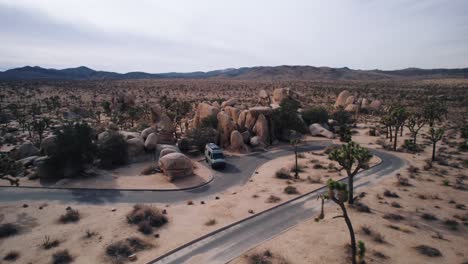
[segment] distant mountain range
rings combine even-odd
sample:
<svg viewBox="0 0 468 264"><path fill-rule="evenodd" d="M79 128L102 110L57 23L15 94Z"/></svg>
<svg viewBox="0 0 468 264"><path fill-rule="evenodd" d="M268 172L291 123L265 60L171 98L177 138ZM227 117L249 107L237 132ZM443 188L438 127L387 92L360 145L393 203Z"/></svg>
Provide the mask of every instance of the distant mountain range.
<svg viewBox="0 0 468 264"><path fill-rule="evenodd" d="M154 74L142 72L129 72L124 74L104 71L97 71L84 66L59 70L57 69L47 69L36 66L28 66L7 70L0 73L0 80L106 80L143 79L164 79L175 78L198 79L206 78L217 79L262 80L381 80L404 79L430 79L453 78L468 78L468 68L452 69L428 69L410 68L399 70L386 71L378 70L354 70L346 67L342 68L319 67L307 66L288 66L274 66L244 67L236 69L227 69L204 72L200 72L179 73L175 72Z"/></svg>

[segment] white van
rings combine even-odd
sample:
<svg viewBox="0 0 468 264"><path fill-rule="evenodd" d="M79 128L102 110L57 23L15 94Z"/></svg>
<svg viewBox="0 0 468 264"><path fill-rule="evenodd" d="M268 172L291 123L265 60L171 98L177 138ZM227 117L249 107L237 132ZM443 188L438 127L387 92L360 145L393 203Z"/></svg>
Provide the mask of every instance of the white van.
<svg viewBox="0 0 468 264"><path fill-rule="evenodd" d="M205 147L205 159L208 164L210 164L213 169L221 169L225 167L226 163L225 157L224 157L222 149L220 147L213 143L207 143Z"/></svg>

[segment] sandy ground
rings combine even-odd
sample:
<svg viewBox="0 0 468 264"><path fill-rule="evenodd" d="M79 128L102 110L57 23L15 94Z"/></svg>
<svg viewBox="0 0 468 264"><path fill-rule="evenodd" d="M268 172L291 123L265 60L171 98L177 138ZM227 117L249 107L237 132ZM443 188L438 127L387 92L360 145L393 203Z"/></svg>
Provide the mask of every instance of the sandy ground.
<svg viewBox="0 0 468 264"><path fill-rule="evenodd" d="M111 263L105 256L105 247L111 243L132 236L138 236L153 244L154 248L137 253L139 263L144 263L178 246L216 229L276 205L267 200L272 195L279 197L282 202L297 196L284 194L284 188L288 185L293 185L302 193L318 188L320 184L311 183L306 177L315 178L320 176L323 183L329 177L335 178L340 176L338 172L328 170L329 161L323 156L307 152L299 161L307 167L300 174L301 180L278 180L274 175L277 170L283 167L288 168L293 165L293 156L288 156L269 162L258 169L258 173L244 186L237 186L215 196L195 201L190 205L186 202L171 205L157 204L151 205L168 211L169 223L154 232L160 235L158 239L152 235L145 236L137 231L137 227L127 223L126 214L131 211L133 204L112 204L97 206L71 204L51 203L39 210L43 204L35 201L26 201L19 203L2 203L0 207L0 223L16 222L23 227L19 235L0 239L0 259L11 250L18 250L22 254L17 263L50 263L51 255L59 249L68 249L75 257L74 263ZM378 186L360 190L368 193L363 202L372 208L373 214L360 213L350 210L351 218L354 224L358 239L365 241L368 248L368 262L377 263L460 263L467 260L466 246L468 242L466 228L460 219L459 231L451 231L442 223L446 218L455 219L454 215L467 218L466 211L454 208L458 204L466 204L468 200L467 192L442 185L442 180L447 179L453 186L456 176L466 174L463 170L439 165L427 172L422 169L427 153L420 155L398 153L420 169L419 173L410 178L406 169L399 171L403 176L409 178L412 187L400 187L395 185L397 177L386 177ZM246 253L248 255L268 249L273 253L289 263L344 263L345 251L344 246L348 240L348 234L343 219L331 219L338 214L337 206L331 204L326 206L326 219L317 223L312 220L299 225L269 241ZM60 224L57 220L68 205L80 211L81 220L74 224ZM442 257L431 259L420 255L412 248L420 244L427 244L437 248L443 253ZM368 224L374 231L382 234L388 243L382 244L376 243L371 238L361 234L360 227ZM60 247L44 251L39 246L46 236L61 240ZM405 215L405 221L393 222L383 219L382 215L389 212ZM371 143L379 138L365 136L366 129L358 129L361 135L354 138L362 143ZM422 212L432 212L439 220L428 222L421 219ZM385 189L397 192L400 198L389 198L382 196ZM389 260L381 260L374 256L374 251L378 251L388 256ZM87 230L99 233L91 239L84 239ZM389 228L389 224L397 225L403 230L410 230L411 234ZM449 241L432 238L438 231ZM246 258L241 256L233 263L248 263ZM389 205L393 201L400 203L403 208L395 208ZM319 163L326 169L314 169L313 166ZM208 220L215 220L215 225L207 225ZM23 203L28 204L28 208L23 208ZM456 204L448 203L453 199ZM434 199L436 193L440 199ZM377 194L384 199L377 199ZM463 154L457 155L466 158Z"/></svg>
<svg viewBox="0 0 468 264"><path fill-rule="evenodd" d="M456 178L468 177L465 169L448 166L435 165L432 169L424 170L425 160L429 157L431 148L427 147L424 152L416 155L401 153L396 153L410 162L408 164L417 167L421 170L417 173L410 173L407 168L400 171L401 176L409 179L411 186L402 186L398 184L396 177L385 177L374 186L362 188L358 191L368 193L362 202L371 208L372 213L363 213L347 208L356 233L357 239L365 242L367 248L366 263L466 263L468 259L468 235L467 231L468 219L468 214L465 208L468 202L468 194L466 190L455 189ZM345 244L349 243L349 235L347 227L342 218L333 219L333 216L341 214L337 205L328 202L325 208L325 219L317 222L312 219L297 226L258 246L231 262L237 264L251 263L252 256L258 254L263 255L265 251L271 252L273 256L264 258L276 263L348 263ZM372 137L366 136L367 128L361 124L356 130L360 133L352 138L365 145L377 146L373 143L379 137ZM420 245L426 245L439 249L443 256L433 258L422 255L414 248ZM442 142L439 149L452 153L452 160L456 161L460 158L466 159L466 154L461 154ZM383 216L389 213L399 214L405 218L399 221L383 219ZM458 221L457 230L453 230L443 223L448 219ZM384 195L384 190L389 190L398 194L400 198L391 198ZM426 220L421 217L426 213L434 215L438 220ZM373 235L367 235L361 230L363 226L371 227ZM379 234L383 236L384 242L377 242L376 238ZM419 137L420 143L425 141ZM402 207L397 208L395 202ZM408 134L403 136L408 139ZM445 186L447 180L449 186Z"/></svg>
<svg viewBox="0 0 468 264"><path fill-rule="evenodd" d="M26 177L20 178L20 186L47 187L82 188L113 189L177 189L195 187L203 184L211 180L213 176L212 171L208 168L195 160L193 160L194 168L194 176L183 178L176 181L170 182L167 179L162 173L155 173L148 175L140 174L144 169L154 164L154 161L147 161L134 163L112 170L97 170L97 176L81 177L78 179L63 179L55 182L35 180L30 180ZM8 182L1 181L0 185L8 186Z"/></svg>

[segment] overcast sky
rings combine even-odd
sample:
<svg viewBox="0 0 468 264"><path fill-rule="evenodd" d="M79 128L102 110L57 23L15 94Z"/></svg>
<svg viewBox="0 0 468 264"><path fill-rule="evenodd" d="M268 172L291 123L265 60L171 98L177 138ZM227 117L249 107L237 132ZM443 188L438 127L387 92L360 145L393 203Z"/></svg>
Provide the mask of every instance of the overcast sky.
<svg viewBox="0 0 468 264"><path fill-rule="evenodd" d="M341 67L346 66L355 69L395 69L411 67L432 68L445 68L468 67L468 0L287 0L282 1L268 0L188 0L184 1L112 0L0 0L0 70L28 65L36 65L49 68L64 68L84 65L95 69L121 72L136 71L157 72L210 70L248 66L303 65Z"/></svg>

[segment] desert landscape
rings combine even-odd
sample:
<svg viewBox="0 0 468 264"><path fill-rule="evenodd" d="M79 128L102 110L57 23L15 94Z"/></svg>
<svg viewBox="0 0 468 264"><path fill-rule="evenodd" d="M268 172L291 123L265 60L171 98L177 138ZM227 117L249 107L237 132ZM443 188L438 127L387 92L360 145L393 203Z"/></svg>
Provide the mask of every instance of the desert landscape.
<svg viewBox="0 0 468 264"><path fill-rule="evenodd" d="M126 2L50 1L45 2L0 0L0 32L4 37L0 44L0 217L0 264L14 263L75 264L105 263L190 264L415 263L468 263L468 77L466 39L466 2L420 1L297 1L293 4L274 2L157 1Z"/></svg>

